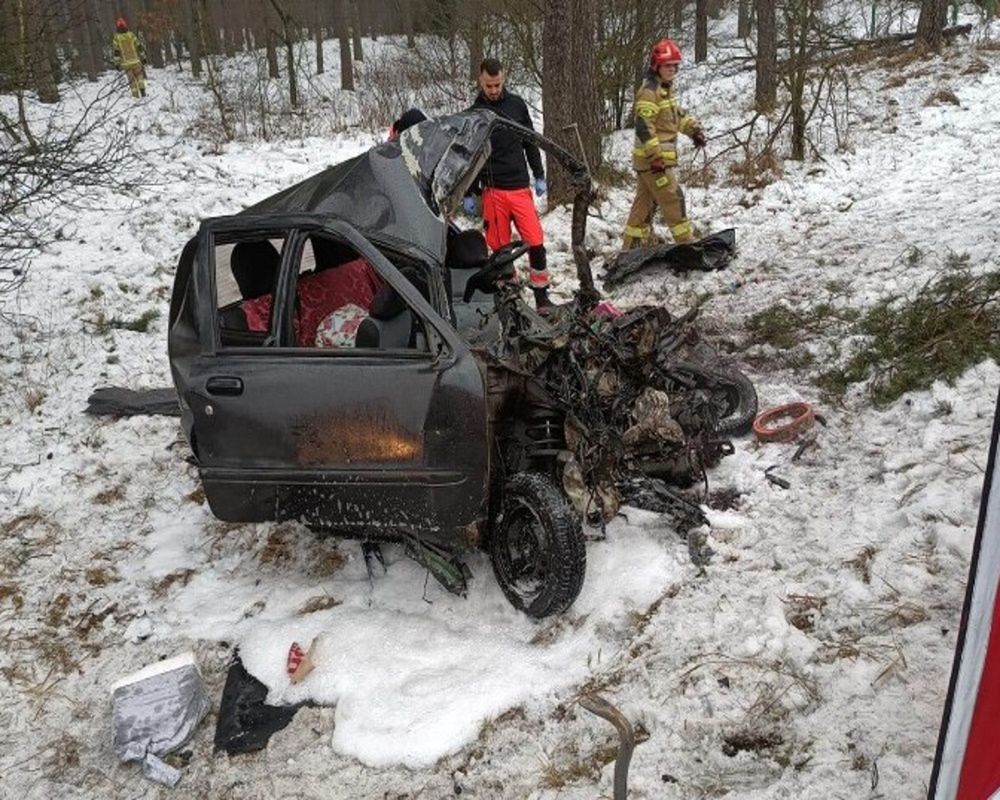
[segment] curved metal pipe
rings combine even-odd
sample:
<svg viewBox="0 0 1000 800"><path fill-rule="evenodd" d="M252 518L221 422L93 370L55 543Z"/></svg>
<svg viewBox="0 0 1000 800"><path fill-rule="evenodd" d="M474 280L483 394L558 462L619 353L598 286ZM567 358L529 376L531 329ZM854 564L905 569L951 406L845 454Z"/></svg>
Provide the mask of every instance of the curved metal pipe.
<svg viewBox="0 0 1000 800"><path fill-rule="evenodd" d="M614 800L626 800L627 794L627 778L630 761L635 745L635 735L633 727L626 717L606 699L599 695L584 695L578 701L585 709L611 723L616 729L620 738L618 753L615 764L614 779Z"/></svg>

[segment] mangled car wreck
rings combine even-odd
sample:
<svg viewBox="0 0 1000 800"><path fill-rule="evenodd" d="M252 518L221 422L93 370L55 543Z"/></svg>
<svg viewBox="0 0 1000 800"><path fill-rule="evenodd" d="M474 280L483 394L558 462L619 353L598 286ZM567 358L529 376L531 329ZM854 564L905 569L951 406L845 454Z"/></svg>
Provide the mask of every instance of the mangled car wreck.
<svg viewBox="0 0 1000 800"><path fill-rule="evenodd" d="M705 360L689 315L675 320L665 308L642 307L623 314L597 298L583 239L592 183L584 165L551 141L488 112L476 111L423 122L392 141L318 174L234 216L206 220L181 255L170 310L168 353L187 434L213 514L228 521L300 520L313 529L373 542L398 541L451 590L465 586L460 553L476 546L488 550L499 585L513 605L537 618L567 609L582 588L585 569L584 521L598 524L614 515L620 503L649 497L697 516L699 508L666 486L690 484L731 446L726 437L747 429L757 408L753 387L740 373ZM490 133L498 124L512 128L562 163L574 179L573 249L580 285L575 301L542 317L521 300L514 263L528 249L515 243L489 256L481 232L459 230L448 218L488 157Z"/></svg>

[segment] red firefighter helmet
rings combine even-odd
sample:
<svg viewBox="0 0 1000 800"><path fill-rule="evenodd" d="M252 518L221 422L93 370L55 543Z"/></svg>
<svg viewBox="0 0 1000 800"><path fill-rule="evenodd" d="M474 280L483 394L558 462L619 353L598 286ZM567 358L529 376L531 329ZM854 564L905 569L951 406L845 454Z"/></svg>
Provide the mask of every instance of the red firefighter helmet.
<svg viewBox="0 0 1000 800"><path fill-rule="evenodd" d="M676 42L668 38L663 38L652 47L650 59L650 65L655 70L660 66L666 64L679 64L682 59L681 51Z"/></svg>
<svg viewBox="0 0 1000 800"><path fill-rule="evenodd" d="M116 27L118 31L123 31L127 30L127 20L123 17L119 17L116 21Z"/></svg>

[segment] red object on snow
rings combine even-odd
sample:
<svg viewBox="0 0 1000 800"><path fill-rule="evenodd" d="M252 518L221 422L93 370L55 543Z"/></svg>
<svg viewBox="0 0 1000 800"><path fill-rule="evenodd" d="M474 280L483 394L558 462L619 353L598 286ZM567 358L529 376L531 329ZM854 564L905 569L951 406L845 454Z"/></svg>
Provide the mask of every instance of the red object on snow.
<svg viewBox="0 0 1000 800"><path fill-rule="evenodd" d="M753 430L759 441L766 442L788 442L795 438L798 434L812 426L815 420L814 412L810 404L802 402L794 402L767 410L758 414L753 423Z"/></svg>
<svg viewBox="0 0 1000 800"><path fill-rule="evenodd" d="M297 642L292 642L288 652L286 664L286 671L289 676L293 676L296 672L302 662L305 658L306 654Z"/></svg>

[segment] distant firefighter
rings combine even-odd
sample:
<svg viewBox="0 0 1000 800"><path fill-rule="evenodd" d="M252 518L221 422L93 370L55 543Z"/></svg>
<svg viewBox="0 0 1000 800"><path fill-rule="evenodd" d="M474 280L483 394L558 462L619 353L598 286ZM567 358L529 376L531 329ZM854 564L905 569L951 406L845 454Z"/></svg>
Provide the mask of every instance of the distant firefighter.
<svg viewBox="0 0 1000 800"><path fill-rule="evenodd" d="M126 74L132 95L137 98L146 95L144 63L145 63L145 53L141 42L135 34L129 31L127 23L124 17L119 17L116 22L116 32L112 40L112 46L115 66Z"/></svg>

